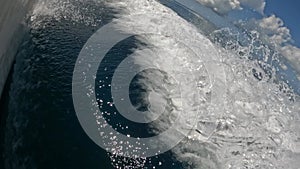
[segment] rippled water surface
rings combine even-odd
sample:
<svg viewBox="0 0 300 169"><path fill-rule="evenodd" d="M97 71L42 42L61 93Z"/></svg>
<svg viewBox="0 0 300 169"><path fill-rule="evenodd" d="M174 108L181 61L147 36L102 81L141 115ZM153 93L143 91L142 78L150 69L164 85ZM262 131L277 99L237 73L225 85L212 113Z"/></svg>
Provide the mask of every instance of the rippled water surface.
<svg viewBox="0 0 300 169"><path fill-rule="evenodd" d="M225 41L219 35L223 30L218 30L209 35L204 35L195 27L168 8L155 1L132 0L127 2L119 1L108 1L53 0L53 1L38 1L28 22L28 31L18 51L9 86L9 92L6 92L5 101L1 109L6 114L2 131L4 137L0 139L3 146L3 167L8 169L31 168L96 168L148 168L233 168L257 168L261 169L286 168L297 169L300 165L300 144L299 97L288 84L278 78L276 70L268 61L279 62L276 53L268 52L269 48L260 44L259 38L255 39L256 33L251 32L253 43L246 47L236 42L234 38ZM152 63L165 72L148 70L138 75L130 87L132 103L140 109L147 108L148 91L159 91L168 105L167 109L169 113L184 113L184 119L176 124L178 131L190 130L189 136L172 149L163 154L149 158L132 159L117 157L118 153L114 155L108 153L93 142L82 129L75 114L72 97L72 79L75 63L84 44L99 28L113 20L119 29L125 32L140 35L126 39L115 46L106 56L105 61L100 64L95 81L97 98L106 119L110 119L110 124L117 123L124 127L115 126L118 131L138 137L149 137L165 130L172 121L172 116L165 114L157 120L148 125L137 124L127 121L117 114L111 98L109 85L115 69L122 60L128 56L137 56L133 63L141 66ZM178 83L171 79L180 80L180 107L175 96ZM197 116L197 124L186 129L186 121ZM261 60L253 58L252 54L262 49L263 56ZM167 85L161 85L161 79L165 77L165 73L169 76L163 80ZM170 141L175 138L168 136Z"/></svg>

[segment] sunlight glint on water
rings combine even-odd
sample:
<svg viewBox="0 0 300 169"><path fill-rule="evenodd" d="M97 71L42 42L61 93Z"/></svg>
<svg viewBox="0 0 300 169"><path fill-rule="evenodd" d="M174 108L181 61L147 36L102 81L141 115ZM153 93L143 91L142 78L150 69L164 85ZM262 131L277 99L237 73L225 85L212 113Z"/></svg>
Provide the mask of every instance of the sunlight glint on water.
<svg viewBox="0 0 300 169"><path fill-rule="evenodd" d="M176 13L153 0L147 1L133 0L131 1L112 1L105 3L94 1L90 5L101 6L108 6L117 12L115 21L121 30L140 35L145 43L153 45L157 48L158 54L146 60L138 59L134 62L141 65L151 61L168 71L169 76L180 78L173 70L189 71L182 68L200 69L199 73L193 74L198 83L202 85L201 91L206 94L203 98L206 102L199 113L193 106L198 107L199 100L183 100L192 106L184 107L187 118L196 113L200 114L196 128L192 129L189 137L171 151L177 159L188 167L193 168L260 168L265 169L270 168L285 168L298 169L300 155L299 116L300 106L297 98L286 84L277 81L274 77L262 70L258 61L249 61L247 51L252 49L252 45L247 48L236 46L225 45L227 49L223 49L220 44L215 44L199 32L196 27L179 17ZM44 18L50 18L58 22L69 20L71 24L81 23L93 27L102 22L101 17L96 16L101 8L92 8L93 12L88 8L78 9L82 1L59 0L47 1L40 0L35 6L30 26L34 31L46 28ZM209 72L204 72L200 65L208 65L208 69L219 73L224 79L209 77ZM157 121L152 127L157 132L165 129L164 119ZM193 96L194 89L189 88L189 84L183 87L182 93L186 96ZM137 168L144 165L145 159L141 158L130 163ZM118 166L120 161L124 160L112 155L111 159L114 166ZM146 50L137 49L132 53L138 55L148 54ZM20 121L16 122L15 126L27 125L23 118L24 122ZM145 75L151 81L156 81L155 76ZM197 54L197 58L185 50L191 50ZM16 148L21 143L19 139L14 143ZM219 67L209 67L211 61ZM185 45L177 45L174 50L177 40ZM169 92L162 87L161 91L165 91L167 96ZM145 36L150 33L160 36ZM179 131L184 129L180 128L181 124L177 124ZM183 65L177 65L179 60ZM168 55L161 51L168 51ZM174 55L181 57L174 59ZM244 51L243 57L239 54ZM164 164L160 162L157 167ZM171 135L169 139L173 139Z"/></svg>

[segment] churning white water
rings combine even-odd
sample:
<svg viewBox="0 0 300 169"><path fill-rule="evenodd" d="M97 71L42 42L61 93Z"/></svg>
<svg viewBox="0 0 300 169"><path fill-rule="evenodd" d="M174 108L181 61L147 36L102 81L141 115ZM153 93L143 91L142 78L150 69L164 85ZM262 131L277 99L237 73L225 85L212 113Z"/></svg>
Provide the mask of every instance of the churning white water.
<svg viewBox="0 0 300 169"><path fill-rule="evenodd" d="M255 48L254 44L247 48L230 43L223 49L210 41L192 25L181 18L171 10L165 7L156 1L147 1L133 0L112 2L110 6L117 7L122 11L116 20L118 28L126 32L140 35L145 41L155 47L151 55L150 49L144 50L136 50L133 55L147 55L148 59L136 57L136 63L142 65L150 62L166 72L172 77L180 81L181 85L180 91L182 99L181 104L185 118L193 117L198 113L197 126L191 133L189 137L172 150L180 161L188 163L191 168L299 168L300 149L299 100L287 84L276 80L274 76L275 70L271 69L273 76L263 71L259 65L266 64L261 61L247 59L251 50ZM157 122L154 127L160 130L164 130L169 117L166 116L164 120ZM276 58L270 53L265 53L266 60ZM163 94L167 96L173 91L167 90L159 90L167 92ZM156 76L150 76L146 77L155 82ZM177 103L174 97L174 107L181 107ZM185 130L179 126L186 126L179 123L178 131ZM252 36L257 36L258 32L252 32ZM153 85L148 83L144 85ZM242 51L243 55L239 55Z"/></svg>
<svg viewBox="0 0 300 169"><path fill-rule="evenodd" d="M173 114L184 113L184 117L177 125L176 129L180 132L184 130L190 130L189 136L177 146L171 150L175 155L177 160L187 164L188 168L233 168L259 168L263 169L272 168L286 168L297 169L300 165L300 119L299 115L300 105L297 95L284 83L271 76L263 70L260 65L267 64L260 61L247 59L255 46L243 47L229 42L225 49L218 44L212 42L194 26L180 17L173 11L154 0L133 0L123 1L118 0L104 3L119 12L114 20L120 30L129 33L139 35L140 40L148 44L152 48L138 48L133 53L137 65L154 65L168 74L170 78L177 81L166 81L169 85L156 86L157 74L145 74L148 80L142 83L152 89L160 92L166 102L171 102L172 107L168 110ZM32 28L43 27L38 18L45 15L52 16L57 19L66 18L76 21L82 20L87 24L96 25L97 21L91 16L85 16L81 13L67 1L54 0L54 1L39 1L34 10L32 20ZM158 132L165 129L172 123L172 116L166 116L152 126ZM185 124L196 117L197 126ZM266 53L264 57L274 59L273 55ZM177 94L175 90L180 90L180 98ZM271 67L272 74L277 73ZM167 139L174 139L171 134ZM258 32L252 32L253 36ZM66 8L71 10L62 10Z"/></svg>

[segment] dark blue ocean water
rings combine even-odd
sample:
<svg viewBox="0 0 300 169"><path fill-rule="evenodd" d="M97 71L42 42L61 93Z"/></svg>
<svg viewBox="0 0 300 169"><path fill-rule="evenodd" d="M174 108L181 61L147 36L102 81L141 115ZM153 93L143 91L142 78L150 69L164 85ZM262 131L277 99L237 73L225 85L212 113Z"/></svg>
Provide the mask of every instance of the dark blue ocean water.
<svg viewBox="0 0 300 169"><path fill-rule="evenodd" d="M19 48L15 63L2 99L1 110L1 159L0 168L9 169L15 169L19 168L30 169L38 168L43 169L106 169L113 168L109 154L94 143L84 132L79 123L74 111L72 97L72 76L75 63L81 49L90 36L98 29L112 19L113 13L117 12L104 7L100 8L90 3L78 3L77 5L85 9L90 9L81 11L93 16L99 17L96 26L89 26L81 22L74 22L67 19L57 20L51 17L45 17L40 19L44 27L32 29L29 22L28 30L23 39L23 43ZM100 65L95 85L102 77L111 77L114 69L126 56L135 45L135 38L130 38L123 43L127 45L117 46L107 54L105 65ZM173 158L171 152L166 153L148 160L144 168L156 166L156 168L182 168L182 164L180 164ZM141 126L125 120L120 115L109 117L112 121L123 122L130 126L134 126L138 130L130 131L122 131L134 135L139 136L147 131L147 126ZM105 98L110 99L109 91L104 89L95 92ZM133 94L131 97L134 103L138 101L138 94ZM138 86L132 86L133 91L140 91ZM105 67L109 67L108 71L100 71ZM159 161L164 165L157 165ZM111 109L109 106L102 109Z"/></svg>

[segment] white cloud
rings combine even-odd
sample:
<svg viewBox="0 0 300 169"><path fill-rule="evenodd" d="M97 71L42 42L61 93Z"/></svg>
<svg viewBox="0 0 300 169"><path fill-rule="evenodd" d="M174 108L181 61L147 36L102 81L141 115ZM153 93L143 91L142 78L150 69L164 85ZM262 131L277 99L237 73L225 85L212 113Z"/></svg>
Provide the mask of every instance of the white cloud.
<svg viewBox="0 0 300 169"><path fill-rule="evenodd" d="M271 15L271 16L263 18L263 19L255 21L257 25L260 32L268 37L270 42L275 44L277 49L284 57L288 59L295 70L300 73L300 48L296 47L291 44L292 40L292 36L291 36L289 28L288 28L284 26L284 22L279 18L274 15Z"/></svg>
<svg viewBox="0 0 300 169"><path fill-rule="evenodd" d="M198 0L201 4L213 9L215 11L219 13L224 14L234 9L241 9L239 0L224 0L226 1L222 0Z"/></svg>
<svg viewBox="0 0 300 169"><path fill-rule="evenodd" d="M274 44L279 52L290 61L294 68L300 73L300 48L295 46L291 45L292 39L289 28L285 27L283 20L278 17L274 15L272 15L258 20L254 19L247 23L243 23L243 27L249 30L254 30L258 31L263 38L266 37L270 43ZM265 0L197 0L203 5L208 7L212 9L219 14L224 15L233 10L242 10L242 7L248 7L262 14L263 14L266 3Z"/></svg>
<svg viewBox="0 0 300 169"><path fill-rule="evenodd" d="M287 42L290 42L291 40L290 30L286 27L284 26L284 22L279 18L274 15L269 16L271 17L266 17L260 20L257 20L256 22L259 26L262 32L263 33L269 36L270 40L274 43L280 45L281 45Z"/></svg>
<svg viewBox="0 0 300 169"><path fill-rule="evenodd" d="M283 56L287 58L291 63L295 70L296 69L299 73L300 71L300 48L298 48L294 46L290 45L285 45L287 46L284 46L279 49Z"/></svg>
<svg viewBox="0 0 300 169"><path fill-rule="evenodd" d="M265 5L265 0L196 0L198 1L202 4L212 9L220 14L225 14L232 10L239 9L237 10L241 10L243 5L251 8L257 11L258 12L263 13L263 12Z"/></svg>
<svg viewBox="0 0 300 169"><path fill-rule="evenodd" d="M265 0L240 0L241 4L245 6L249 7L262 14L263 14L264 9L266 4Z"/></svg>

